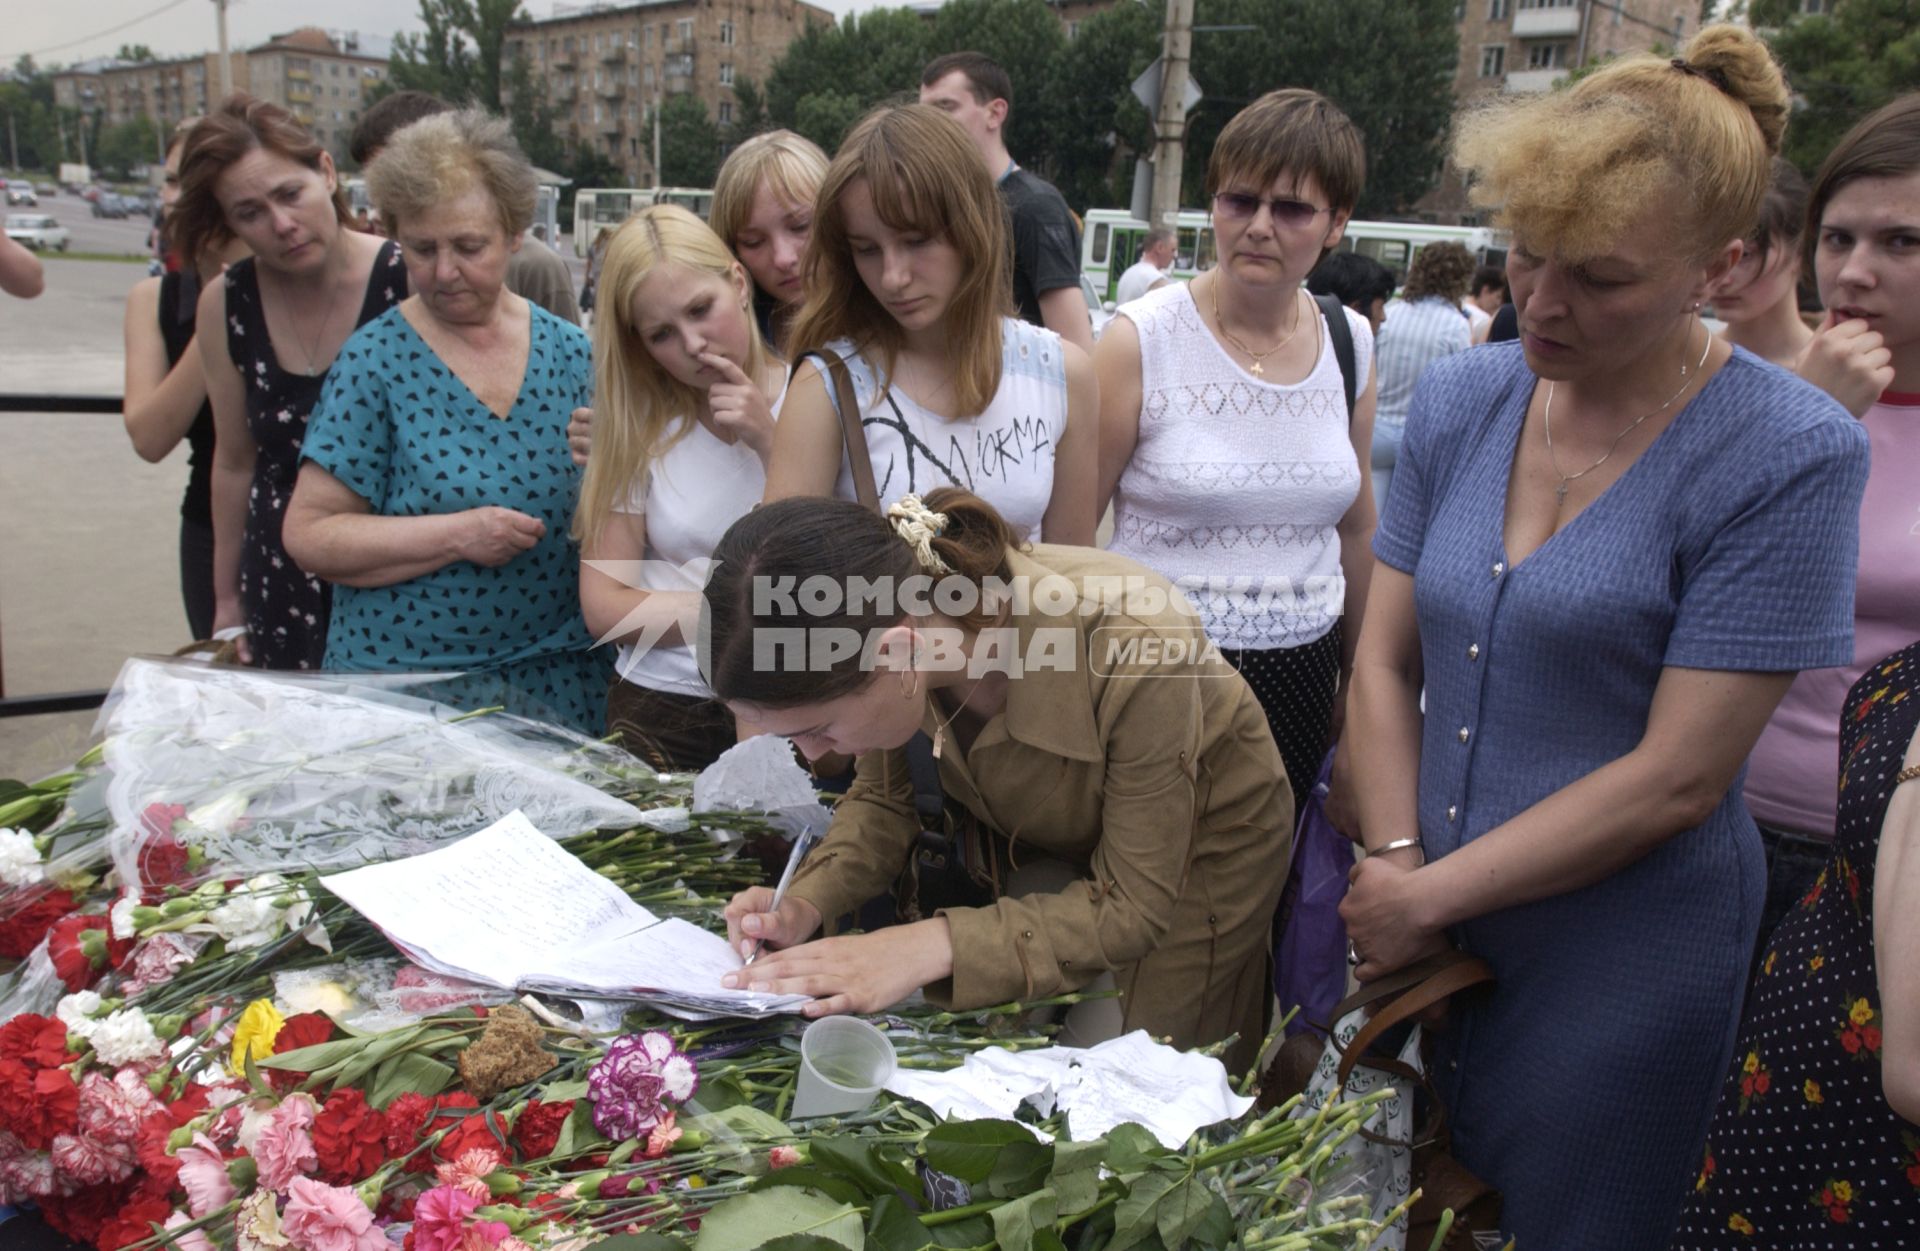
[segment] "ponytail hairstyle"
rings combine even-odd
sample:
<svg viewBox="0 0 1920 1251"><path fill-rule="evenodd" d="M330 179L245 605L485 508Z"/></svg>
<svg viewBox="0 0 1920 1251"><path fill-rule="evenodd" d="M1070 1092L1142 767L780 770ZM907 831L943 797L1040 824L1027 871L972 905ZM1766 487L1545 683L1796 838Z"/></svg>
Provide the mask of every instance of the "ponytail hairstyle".
<svg viewBox="0 0 1920 1251"><path fill-rule="evenodd" d="M1688 193L1688 204L1670 225L1674 250L1681 260L1704 261L1753 230L1766 196L1791 105L1786 82L1766 43L1743 27L1720 23L1699 31L1679 58L1643 53L1614 60L1561 92L1493 101L1456 119L1454 163L1469 176L1471 198L1533 253L1581 261L1611 249L1649 204L1676 187Z"/></svg>
<svg viewBox="0 0 1920 1251"><path fill-rule="evenodd" d="M744 295L752 290L749 279L713 230L685 208L662 204L640 210L617 229L606 246L597 282L593 326L595 377L593 451L589 457L571 534L580 543L593 543L615 506L627 499L645 468L691 431L702 393L673 377L649 353L633 320L633 300L642 283L662 265L675 264L721 278ZM747 324L748 358L741 368L749 378L760 379L770 358L756 321L744 307L740 312Z"/></svg>
<svg viewBox="0 0 1920 1251"><path fill-rule="evenodd" d="M717 697L776 709L829 701L859 690L871 680L871 641L909 616L902 591L914 577L963 579L973 585L975 608L956 623L976 632L999 619L985 586L990 578L1010 579L1007 555L1018 541L1011 527L990 504L964 489L942 486L926 495L923 507L946 518L929 547L946 573L924 564L900 525L855 503L819 497L793 497L759 507L736 521L719 542L704 594L702 668ZM771 644L816 630L859 638L867 645L827 668L808 667L812 646L795 649ZM839 593L821 598L796 590L810 579L826 579Z"/></svg>
<svg viewBox="0 0 1920 1251"><path fill-rule="evenodd" d="M820 186L803 266L805 299L787 334L791 360L841 339L851 339L858 353L877 352L882 389L889 384L903 337L899 324L862 281L854 262L843 202L851 184L865 182L878 217L892 229L944 240L960 254L964 272L943 317L950 356L957 368L953 391L959 418L981 414L1000 387L1002 359L1002 319L1012 313L1009 230L1000 196L971 140L957 122L937 108L916 103L882 107L868 114L843 141Z"/></svg>
<svg viewBox="0 0 1920 1251"><path fill-rule="evenodd" d="M235 237L216 194L218 181L230 167L255 150L265 150L319 173L326 173L329 159L324 149L289 110L239 91L229 96L189 130L180 163L180 195L170 215L174 222L173 237L180 256L196 257L219 250ZM331 196L337 222L344 224L351 220L345 189L336 174Z"/></svg>

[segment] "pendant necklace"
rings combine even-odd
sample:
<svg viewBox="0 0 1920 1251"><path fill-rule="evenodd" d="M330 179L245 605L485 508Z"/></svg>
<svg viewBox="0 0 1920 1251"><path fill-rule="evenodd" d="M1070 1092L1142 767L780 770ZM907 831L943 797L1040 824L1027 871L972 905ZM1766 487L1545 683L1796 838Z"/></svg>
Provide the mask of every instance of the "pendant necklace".
<svg viewBox="0 0 1920 1251"><path fill-rule="evenodd" d="M1256 352L1238 339L1227 329L1219 311L1217 292L1218 276L1209 285L1210 300L1214 318L1221 335L1230 344L1253 361L1250 371L1257 376L1264 376L1263 361L1286 346L1297 332L1301 320L1296 291L1294 301L1294 323L1292 328L1272 347L1263 352Z"/></svg>
<svg viewBox="0 0 1920 1251"><path fill-rule="evenodd" d="M1713 335L1706 335L1706 347L1696 365L1690 369L1683 363L1680 369L1681 385L1664 403L1635 419L1615 436L1607 451L1597 460L1574 474L1562 473L1557 462L1551 430L1551 413L1556 383L1549 382L1543 418L1546 445L1552 470L1560 480L1555 489L1556 509L1562 507L1573 482L1592 472L1608 461L1624 438L1650 418L1668 409L1691 384L1694 376L1704 365L1713 343Z"/></svg>

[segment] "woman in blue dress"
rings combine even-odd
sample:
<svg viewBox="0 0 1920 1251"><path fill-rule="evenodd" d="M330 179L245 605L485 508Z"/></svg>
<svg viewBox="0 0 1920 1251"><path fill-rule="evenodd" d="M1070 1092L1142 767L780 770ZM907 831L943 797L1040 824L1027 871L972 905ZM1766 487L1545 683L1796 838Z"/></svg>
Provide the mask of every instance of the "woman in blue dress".
<svg viewBox="0 0 1920 1251"><path fill-rule="evenodd" d="M461 672L421 692L458 708L493 706L598 735L608 669L582 624L577 591L578 549L568 536L578 480L564 437L568 415L592 394L591 354L585 334L504 288L507 264L532 216L535 178L504 122L470 110L425 118L398 132L368 171L371 197L402 248L414 295L348 340L313 416L284 532L288 552L307 570L336 584L324 665L333 670Z"/></svg>
<svg viewBox="0 0 1920 1251"><path fill-rule="evenodd" d="M1738 1019L1765 884L1760 845L1738 784L1746 755L1795 671L1849 660L1858 509L1868 461L1865 433L1835 402L1783 371L1710 336L1697 313L1756 217L1789 108L1782 75L1752 33L1725 25L1701 32L1683 58L1621 58L1564 92L1517 101L1461 119L1454 155L1515 236L1508 269L1523 339L1446 358L1427 373L1411 405L1394 491L1374 544L1380 563L1359 648L1340 773L1367 852L1343 909L1362 981L1381 977L1451 943L1489 960L1497 986L1452 1004L1434 1064L1462 1163L1505 1193L1505 1230L1523 1251L1634 1251L1666 1247L1693 1176Z"/></svg>

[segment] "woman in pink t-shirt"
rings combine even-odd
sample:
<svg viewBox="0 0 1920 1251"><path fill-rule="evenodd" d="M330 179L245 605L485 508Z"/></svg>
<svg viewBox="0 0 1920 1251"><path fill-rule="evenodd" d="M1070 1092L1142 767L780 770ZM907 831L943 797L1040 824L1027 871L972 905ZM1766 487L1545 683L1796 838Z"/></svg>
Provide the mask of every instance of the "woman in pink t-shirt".
<svg viewBox="0 0 1920 1251"><path fill-rule="evenodd" d="M1817 176L1809 202L1810 256L1827 315L1801 360L1799 372L1859 415L1871 437L1871 468L1861 512L1854 665L1800 673L1770 721L1751 757L1744 794L1769 850L1770 878L1761 942L1790 904L1806 891L1827 856L1835 825L1839 764L1848 746L1838 720L1847 692L1870 663L1920 638L1920 92L1902 97L1864 120L1833 150Z"/></svg>

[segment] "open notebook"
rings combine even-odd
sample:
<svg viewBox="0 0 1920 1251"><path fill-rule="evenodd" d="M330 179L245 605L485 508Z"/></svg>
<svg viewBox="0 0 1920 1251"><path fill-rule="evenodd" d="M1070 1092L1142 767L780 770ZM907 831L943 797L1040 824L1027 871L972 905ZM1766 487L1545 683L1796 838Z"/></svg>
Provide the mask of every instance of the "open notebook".
<svg viewBox="0 0 1920 1251"><path fill-rule="evenodd" d="M683 920L658 918L540 831L518 810L457 843L427 853L322 877L323 884L379 928L414 962L439 973L509 989L643 1001L677 1015L756 1017L799 1010L806 997L723 989L719 979L743 963L724 938Z"/></svg>

